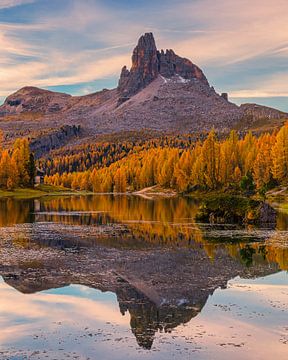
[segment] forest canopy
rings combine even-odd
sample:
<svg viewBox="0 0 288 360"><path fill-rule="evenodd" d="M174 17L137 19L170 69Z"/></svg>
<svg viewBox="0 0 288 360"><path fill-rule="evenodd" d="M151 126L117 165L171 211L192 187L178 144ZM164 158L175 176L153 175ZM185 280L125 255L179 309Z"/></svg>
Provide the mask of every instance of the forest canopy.
<svg viewBox="0 0 288 360"><path fill-rule="evenodd" d="M274 186L286 183L288 174L288 126L284 125L278 132L262 134L259 138L255 136L250 132L241 139L235 131L231 131L227 138L219 140L214 130L211 130L205 140L190 141L185 144L188 146L161 146L156 143L152 146L140 146L137 151L131 150L128 155L108 166L98 168L94 167L86 171L57 173L52 176L46 176L45 183L53 185L59 185L77 190L86 190L96 192L117 192L136 191L150 186L159 185L166 188L173 188L180 192L188 192L197 189L209 190L237 188L247 192L256 190L263 193Z"/></svg>
<svg viewBox="0 0 288 360"><path fill-rule="evenodd" d="M18 187L34 187L34 179L36 168L33 154L30 152L29 143L27 139L17 139L14 144L13 148L11 150L3 149L2 146L2 134L0 134L0 188L5 189L11 190Z"/></svg>
<svg viewBox="0 0 288 360"><path fill-rule="evenodd" d="M51 173L54 175L46 175L45 180L46 184L71 188L75 190L85 190L97 193L122 193L128 191L135 191L156 185L166 188L171 188L184 193L196 190L238 189L247 192L257 191L263 193L276 186L286 184L288 177L288 125L284 125L278 132L261 134L258 138L250 132L241 138L234 129L226 138L219 139L213 129L204 139L199 138L194 141L190 138L184 139L167 137L163 140L158 139L134 143L126 142L122 144L90 144L87 150L83 151L83 146L66 155L61 159L60 154L54 163L46 159L40 159L39 166L43 165L47 174ZM29 143L27 139L17 139L12 149L4 149L0 146L0 188L9 189L20 187L30 187L34 186L35 165L34 157L29 148ZM85 171L73 171L73 168L82 169ZM49 171L49 164L53 170Z"/></svg>

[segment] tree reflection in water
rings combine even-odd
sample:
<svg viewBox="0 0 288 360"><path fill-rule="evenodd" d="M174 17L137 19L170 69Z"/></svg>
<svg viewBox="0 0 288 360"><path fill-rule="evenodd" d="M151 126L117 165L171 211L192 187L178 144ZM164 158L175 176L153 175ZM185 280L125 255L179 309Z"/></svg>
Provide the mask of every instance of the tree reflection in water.
<svg viewBox="0 0 288 360"><path fill-rule="evenodd" d="M225 248L229 255L246 262L247 266L254 262L270 262L277 263L280 269L288 270L288 246L282 246L277 239L279 239L278 232L262 229L262 231L250 229L237 235L238 228L234 226L222 227L215 231L214 227L196 223L194 219L198 209L197 203L191 199L182 197L172 198L162 198L151 200L133 196L120 196L101 195L97 196L89 196L44 198L40 200L24 200L2 199L0 203L0 224L2 228L17 224L42 223L59 224L59 227L47 227L47 232L57 233L57 237L49 236L49 242L42 232L37 241L46 246L93 246L96 242L109 246L132 248L141 248L165 246L178 248L183 247L200 247L204 249L212 261L217 248ZM27 246L27 241L36 239L37 226L33 230L19 227L15 233L15 244ZM281 230L282 237L287 235L283 231L288 229L288 216L280 213L278 217L278 223L277 228ZM80 230L74 234L65 236L66 226L83 227L83 233L80 240L76 235L82 231ZM101 232L95 230L101 227ZM216 231L218 235L214 238Z"/></svg>
<svg viewBox="0 0 288 360"><path fill-rule="evenodd" d="M197 261L204 266L207 277L197 283L197 274L184 273L183 277L195 276L193 288L189 290L192 296L176 304L158 303L123 278L117 276L114 284L97 279L98 286L93 285L97 274L91 273L82 278L68 269L53 268L53 277L39 278L38 269L42 270L43 263L34 261L19 264L19 269L14 273L9 267L9 275L4 276L5 282L24 293L31 293L76 283L114 292L117 296L121 313L129 312L131 329L141 347L151 349L157 331L168 332L180 325L188 322L198 314L217 287L225 287L231 278L240 274L250 277L265 275L278 271L288 269L288 246L284 246L286 242L287 217L280 215L278 222L279 231L260 229L244 229L233 225L219 227L197 224L194 219L198 209L198 204L191 199L182 197L151 200L133 196L100 196L45 198L38 200L16 200L8 199L0 201L0 231L1 241L12 240L14 247L29 248L36 246L43 246L78 249L92 247L99 244L112 248L147 250L172 249L179 251L193 249L193 253L188 252L177 260L177 252L173 252L169 259L175 261L175 272L178 261L187 261L187 269L190 263L197 267ZM170 274L161 273L163 283L170 281ZM227 268L222 269L221 261L227 264Z"/></svg>

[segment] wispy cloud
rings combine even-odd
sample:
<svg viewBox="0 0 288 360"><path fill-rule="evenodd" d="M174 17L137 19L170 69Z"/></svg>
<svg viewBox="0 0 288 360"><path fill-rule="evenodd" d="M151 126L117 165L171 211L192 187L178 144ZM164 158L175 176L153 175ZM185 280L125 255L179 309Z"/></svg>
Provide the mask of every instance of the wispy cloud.
<svg viewBox="0 0 288 360"><path fill-rule="evenodd" d="M0 0L0 9L3 9L10 8L18 6L27 4L36 2L38 0Z"/></svg>
<svg viewBox="0 0 288 360"><path fill-rule="evenodd" d="M1 80L0 87L0 93L4 96L8 96L11 92L15 90L14 85L17 82L18 87L31 86L46 87L66 85L78 84L104 78L112 75L117 76L119 75L119 66L127 60L128 56L116 56L106 59L92 60L91 56L86 58L85 53L77 56L72 59L61 58L63 57L56 54L50 54L48 61L22 63L7 67L2 71L0 67L0 76ZM54 67L57 62L57 69Z"/></svg>
<svg viewBox="0 0 288 360"><path fill-rule="evenodd" d="M180 28L182 25L184 29L181 33L178 46L179 51L185 51L188 55L196 57L203 63L215 63L224 62L228 64L236 62L242 62L260 55L266 55L271 52L275 53L274 49L278 46L281 48L284 43L287 47L287 36L288 26L287 19L288 5L287 1L279 0L275 0L272 4L270 0L255 0L252 2L248 0L239 1L223 0L203 0L190 3L186 2L182 2L175 14L178 18L176 22ZM197 26L197 30L201 29L203 31L198 32L194 30L192 35L188 26L189 22ZM185 26L187 35L185 37Z"/></svg>
<svg viewBox="0 0 288 360"><path fill-rule="evenodd" d="M288 56L287 22L288 4L287 0L256 0L252 1L220 0L208 0L194 1L188 0L157 2L151 0L141 1L131 4L131 1L123 0L121 6L114 1L94 0L81 1L71 0L36 0L0 0L0 98L24 85L51 86L83 83L114 76L116 85L118 75L122 66L130 64L130 54L139 35L146 31L154 31L159 48L173 48L180 55L187 57L202 67L207 74L212 85L221 90L232 92L234 96L247 95L280 96L288 93L288 84L281 80L288 76L283 64ZM26 12L24 5L20 16L18 11L13 11L13 6L28 4L34 3Z"/></svg>
<svg viewBox="0 0 288 360"><path fill-rule="evenodd" d="M263 79L259 80L259 82L250 85L250 88L242 89L230 92L231 97L238 98L245 98L278 97L288 97L288 89L287 85L288 81L288 73L281 73L279 74L272 74L268 76L263 76Z"/></svg>

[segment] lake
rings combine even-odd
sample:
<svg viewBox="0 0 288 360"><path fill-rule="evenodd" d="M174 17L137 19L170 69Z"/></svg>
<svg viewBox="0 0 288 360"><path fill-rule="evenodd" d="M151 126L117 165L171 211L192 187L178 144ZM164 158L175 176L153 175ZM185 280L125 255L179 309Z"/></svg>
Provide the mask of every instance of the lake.
<svg viewBox="0 0 288 360"><path fill-rule="evenodd" d="M0 359L157 359L236 359L287 359L288 348L288 215L279 212L276 228L243 227L232 224L202 224L195 221L199 205L193 199L181 197L152 199L133 196L98 195L94 196L50 197L34 200L0 199Z"/></svg>

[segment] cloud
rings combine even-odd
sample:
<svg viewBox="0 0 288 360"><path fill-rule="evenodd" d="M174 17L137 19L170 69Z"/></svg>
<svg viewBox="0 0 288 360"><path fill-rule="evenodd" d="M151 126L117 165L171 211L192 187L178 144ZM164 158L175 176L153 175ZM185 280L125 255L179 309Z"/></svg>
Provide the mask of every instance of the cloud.
<svg viewBox="0 0 288 360"><path fill-rule="evenodd" d="M73 85L88 82L93 82L98 79L114 76L116 85L122 66L130 63L130 49L134 44L125 33L112 32L109 28L110 24L120 24L117 16L94 2L89 2L90 5L72 1L69 8L58 8L55 13L47 11L41 18L34 18L33 22L25 23L4 22L0 23L0 48L4 50L0 54L0 95L2 99L19 88L30 85L42 87L47 87L65 85Z"/></svg>
<svg viewBox="0 0 288 360"><path fill-rule="evenodd" d="M203 0L190 3L182 2L175 13L176 21L178 28L182 23L183 31L178 33L179 40L178 45L175 41L175 46L182 54L185 53L200 60L202 64L215 63L213 64L223 63L228 64L238 62L242 62L260 55L267 55L267 53L273 52L276 47L287 46L287 35L288 28L287 17L288 5L287 1L281 0L276 0L272 3L268 0L255 0L252 2L248 0L239 1L217 0L219 1L207 0ZM196 24L196 29L189 29L189 24Z"/></svg>
<svg viewBox="0 0 288 360"><path fill-rule="evenodd" d="M10 8L22 5L31 4L38 0L0 0L0 10L3 9Z"/></svg>
<svg viewBox="0 0 288 360"><path fill-rule="evenodd" d="M37 53L36 49L32 50L32 47L28 44L24 43L16 38L14 38L10 36L2 30L2 32L0 32L0 46L1 50L0 59L0 63L7 62L7 63L11 63L11 55L26 56L33 56ZM0 25L0 29L1 31L1 27Z"/></svg>
<svg viewBox="0 0 288 360"><path fill-rule="evenodd" d="M6 67L2 71L0 67L0 76L1 80L0 85L0 93L3 96L7 96L15 90L14 85L16 82L18 87L31 86L45 87L65 85L78 84L86 82L93 81L114 75L115 77L119 76L121 64L125 63L129 56L130 55L116 56L106 59L95 60L84 53L74 57L71 59L64 58L59 54L50 54L49 58L44 62L28 62ZM57 68L55 68L55 64L57 64Z"/></svg>
<svg viewBox="0 0 288 360"><path fill-rule="evenodd" d="M249 89L242 89L230 92L230 96L236 98L245 98L278 97L288 97L288 73L281 73L279 74L273 74L266 76L264 74L263 78L256 83L255 84L251 84Z"/></svg>
<svg viewBox="0 0 288 360"><path fill-rule="evenodd" d="M57 333L59 337L59 321L71 331L75 329L78 333L87 326L91 327L95 326L100 327L105 331L105 325L107 321L123 326L129 326L129 315L124 316L120 313L116 298L113 293L112 302L110 293L100 296L100 291L92 289L79 285L74 285L67 287L65 295L61 295L44 292L31 295L27 295L21 294L1 281L0 278L0 289L1 293L0 304L1 311L0 324L2 330L0 334L0 340L2 345L22 342L22 346L27 338L33 334L39 332L39 326L45 328L45 332L50 334L52 338ZM55 332L55 327L58 327L58 331ZM89 292L89 298L85 293ZM70 317L73 312L73 318ZM86 326L82 327L83 323Z"/></svg>
<svg viewBox="0 0 288 360"><path fill-rule="evenodd" d="M211 84L224 91L233 92L233 96L259 95L278 96L288 93L288 86L280 79L287 74L282 64L288 56L287 23L288 2L283 0L241 1L232 0L170 1L155 3L149 0L132 4L124 0L120 6L111 1L91 0L83 2L73 0L57 1L41 1L0 0L0 15L3 8L34 2L33 11L21 12L21 22L15 20L18 16L16 11L7 16L0 18L0 98L25 85L46 86L86 83L107 77L115 77L115 86L121 67L125 64L129 66L131 53L139 35L147 31L154 31L159 48L173 48L179 55L187 57L204 69L208 76Z"/></svg>

